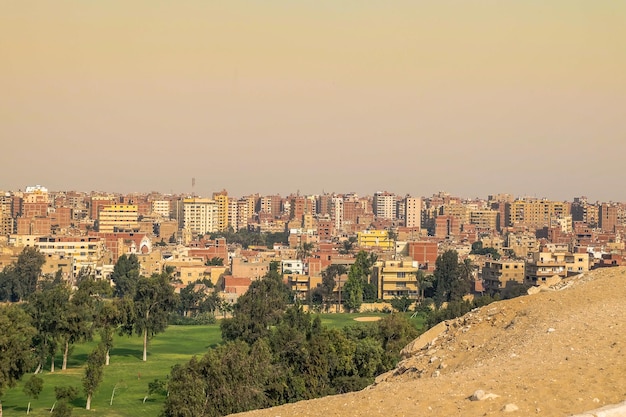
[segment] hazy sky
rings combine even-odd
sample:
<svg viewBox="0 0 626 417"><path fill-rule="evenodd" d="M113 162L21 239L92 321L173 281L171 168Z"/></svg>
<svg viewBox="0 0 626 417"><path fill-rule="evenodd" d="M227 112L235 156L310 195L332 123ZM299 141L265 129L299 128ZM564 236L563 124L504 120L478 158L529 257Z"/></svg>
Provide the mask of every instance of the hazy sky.
<svg viewBox="0 0 626 417"><path fill-rule="evenodd" d="M196 193L206 195L226 187L230 194L351 192L370 195L378 189L420 196L442 190L468 198L501 192L569 200L583 194L592 199L626 201L626 1L616 0L288 0L182 0L170 1L150 0L0 0L0 189L20 189L39 183L51 189L182 192L191 192L191 177L196 177Z"/></svg>

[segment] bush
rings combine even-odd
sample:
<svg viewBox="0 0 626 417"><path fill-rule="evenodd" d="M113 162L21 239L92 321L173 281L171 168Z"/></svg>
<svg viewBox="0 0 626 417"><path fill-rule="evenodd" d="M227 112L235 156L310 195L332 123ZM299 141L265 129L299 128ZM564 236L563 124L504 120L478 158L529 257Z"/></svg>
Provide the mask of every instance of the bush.
<svg viewBox="0 0 626 417"><path fill-rule="evenodd" d="M169 315L168 323L172 325L207 325L216 323L216 319L213 313L206 312L202 313L199 313L193 316L187 317L181 315L177 313L173 313Z"/></svg>

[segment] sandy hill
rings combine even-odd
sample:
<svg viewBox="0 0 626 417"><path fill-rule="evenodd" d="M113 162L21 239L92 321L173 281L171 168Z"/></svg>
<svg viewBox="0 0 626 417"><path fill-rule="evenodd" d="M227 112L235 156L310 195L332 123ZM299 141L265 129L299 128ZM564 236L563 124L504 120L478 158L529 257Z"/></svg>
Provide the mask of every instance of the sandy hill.
<svg viewBox="0 0 626 417"><path fill-rule="evenodd" d="M432 329L405 349L405 358L395 370L379 377L374 385L360 392L329 397L240 414L244 416L266 417L313 416L468 416L568 416L626 400L626 268L611 268L588 273L562 281L553 287L536 294L494 303ZM478 402L469 398L480 389L488 397Z"/></svg>

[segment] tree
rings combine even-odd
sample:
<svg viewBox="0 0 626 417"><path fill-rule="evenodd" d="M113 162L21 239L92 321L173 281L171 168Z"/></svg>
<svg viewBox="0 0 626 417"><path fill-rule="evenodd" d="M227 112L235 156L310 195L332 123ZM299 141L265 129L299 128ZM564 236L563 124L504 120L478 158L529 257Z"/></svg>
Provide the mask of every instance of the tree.
<svg viewBox="0 0 626 417"><path fill-rule="evenodd" d="M443 303L451 300L451 293L453 282L457 280L458 274L458 253L453 250L448 250L437 257L436 266L434 273L435 291L435 303L437 307L440 307Z"/></svg>
<svg viewBox="0 0 626 417"><path fill-rule="evenodd" d="M100 331L101 341L105 347L105 365L108 366L110 362L110 350L113 346L113 336L117 327L124 321L122 312L128 310L123 306L132 302L127 299L118 299L114 301L103 300L96 305L95 326Z"/></svg>
<svg viewBox="0 0 626 417"><path fill-rule="evenodd" d="M104 281L96 281L92 275L88 274L80 277L77 283L79 288L70 296L65 313L65 319L61 324L59 329L64 347L62 370L66 370L69 351L70 346L77 342L82 341L91 340L93 335L97 302L103 302L98 298L102 294L110 294L112 288Z"/></svg>
<svg viewBox="0 0 626 417"><path fill-rule="evenodd" d="M147 361L147 351L148 339L158 333L163 331L167 326L167 318L169 313L175 309L175 299L174 290L170 283L170 276L165 273L160 274L154 274L149 278L141 277L137 282L133 303L128 306L132 309L130 315L123 325L123 331L129 335L133 333L143 336L143 361Z"/></svg>
<svg viewBox="0 0 626 417"><path fill-rule="evenodd" d="M290 296L289 288L282 282L280 274L270 271L260 280L253 282L246 293L239 297L233 308L233 317L229 319L224 319L220 326L224 340L232 340L241 339L252 345L258 339L269 334L271 325L276 325L285 309Z"/></svg>
<svg viewBox="0 0 626 417"><path fill-rule="evenodd" d="M82 380L84 390L87 396L86 406L86 410L90 410L92 397L93 394L101 382L103 377L103 370L105 363L106 347L104 343L99 343L89 355L88 357L84 376Z"/></svg>
<svg viewBox="0 0 626 417"><path fill-rule="evenodd" d="M357 237L351 235L348 239L341 242L341 246L339 249L339 253L342 254L351 254L354 249L354 247L357 241Z"/></svg>
<svg viewBox="0 0 626 417"><path fill-rule="evenodd" d="M323 299L328 305L332 300L336 283L335 279L347 273L347 269L345 265L339 264L330 264L322 273L322 282L321 286Z"/></svg>
<svg viewBox="0 0 626 417"><path fill-rule="evenodd" d="M122 298L120 297L128 296L132 298L134 294L140 274L140 265L137 256L134 254L127 255L123 254L117 261L114 267L113 273L111 275L111 279L115 285L114 292L114 296Z"/></svg>
<svg viewBox="0 0 626 417"><path fill-rule="evenodd" d="M58 387L58 385L55 389L55 393L56 401L52 408L51 413L52 417L67 417L71 416L72 412L72 408L68 403L72 401L78 397L79 392L77 388L72 386Z"/></svg>
<svg viewBox="0 0 626 417"><path fill-rule="evenodd" d="M38 354L39 362L39 369L44 366L48 357L51 356L50 372L55 372L55 356L58 351L59 343L64 339L64 332L68 327L68 308L70 300L70 289L68 283L64 281L58 275L54 280L42 282L42 288L31 294L28 303L25 307L32 319L33 326L38 330L35 339L35 348Z"/></svg>
<svg viewBox="0 0 626 417"><path fill-rule="evenodd" d="M31 398L38 399L39 395L42 391L44 382L42 378L37 377L36 375L32 375L29 379L24 385L23 390L24 394ZM29 401L27 409L27 414L29 414L31 406L31 402Z"/></svg>
<svg viewBox="0 0 626 417"><path fill-rule="evenodd" d="M26 247L20 254L16 262L4 268L0 275L0 301L10 301L14 302L21 301L36 290L42 267L45 262L45 257L36 247Z"/></svg>
<svg viewBox="0 0 626 417"><path fill-rule="evenodd" d="M405 295L401 296L403 297L394 297L390 302L392 306L396 311L401 312L406 312L414 302L413 300L409 298Z"/></svg>
<svg viewBox="0 0 626 417"><path fill-rule="evenodd" d="M31 325L29 316L18 306L0 306L0 400L5 389L13 387L23 374L31 370L34 360L31 348L36 331ZM0 401L0 417L2 416L2 406Z"/></svg>
<svg viewBox="0 0 626 417"><path fill-rule="evenodd" d="M45 262L45 256L35 247L26 247L19 255L15 268L15 272L17 276L22 284L22 292L19 299L21 300L26 296L36 290L38 281L41 274L42 267Z"/></svg>
<svg viewBox="0 0 626 417"><path fill-rule="evenodd" d="M461 300L464 296L472 291L472 285L474 281L473 272L474 269L470 259L466 259L458 265L457 279L453 283L451 290L451 300Z"/></svg>
<svg viewBox="0 0 626 417"><path fill-rule="evenodd" d="M371 269L377 259L375 254L369 254L364 251L360 251L357 255L354 263L350 268L348 275L348 279L343 289L345 296L345 306L352 311L358 311L364 300L364 289L369 280ZM372 292L370 287L368 293L369 298L372 298Z"/></svg>
<svg viewBox="0 0 626 417"><path fill-rule="evenodd" d="M423 270L418 270L416 273L416 278L418 286L420 293L420 303L425 299L425 291L429 289L433 288L433 281L434 277L432 274L426 275Z"/></svg>
<svg viewBox="0 0 626 417"><path fill-rule="evenodd" d="M303 261L307 258L311 256L312 251L314 247L313 243L307 242L303 243L297 247L297 258Z"/></svg>
<svg viewBox="0 0 626 417"><path fill-rule="evenodd" d="M224 264L224 259L220 257L214 257L212 258L207 260L205 263L206 266L223 266Z"/></svg>

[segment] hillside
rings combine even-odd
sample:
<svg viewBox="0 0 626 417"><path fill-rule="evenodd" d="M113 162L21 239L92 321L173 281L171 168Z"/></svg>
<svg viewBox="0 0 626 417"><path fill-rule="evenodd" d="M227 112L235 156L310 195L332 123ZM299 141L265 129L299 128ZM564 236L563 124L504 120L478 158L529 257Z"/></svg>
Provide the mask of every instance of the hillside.
<svg viewBox="0 0 626 417"><path fill-rule="evenodd" d="M275 408L238 414L251 417L324 416L492 416L507 415L567 416L626 400L626 273L626 268L609 268L573 277L537 294L494 303L433 329L421 339L430 342L422 348L419 340L405 349L407 355L395 370L379 377L374 385L359 392L290 404ZM498 396L477 401L469 399L478 390Z"/></svg>

